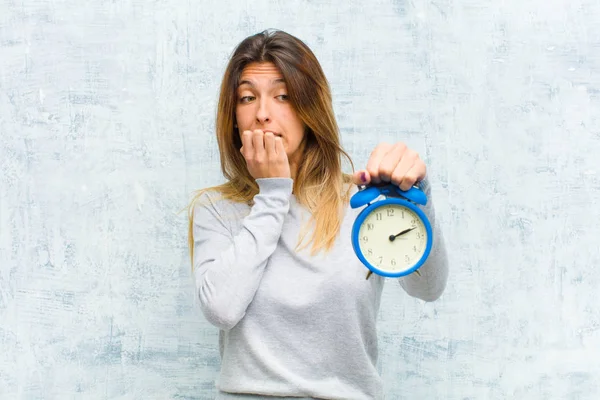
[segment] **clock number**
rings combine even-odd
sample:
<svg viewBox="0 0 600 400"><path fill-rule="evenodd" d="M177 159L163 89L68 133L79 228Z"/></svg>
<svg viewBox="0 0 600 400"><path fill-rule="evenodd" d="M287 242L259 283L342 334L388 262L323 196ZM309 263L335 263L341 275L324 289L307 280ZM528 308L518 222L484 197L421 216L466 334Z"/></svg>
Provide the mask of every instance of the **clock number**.
<svg viewBox="0 0 600 400"><path fill-rule="evenodd" d="M394 211L396 210L392 209L387 209L387 216L389 217L393 217L394 215Z"/></svg>
<svg viewBox="0 0 600 400"><path fill-rule="evenodd" d="M381 255L379 258L378 256L379 264L380 266L383 261L383 257Z"/></svg>
<svg viewBox="0 0 600 400"><path fill-rule="evenodd" d="M369 230L373 230L374 225L372 223L368 223L367 225L367 229Z"/></svg>
<svg viewBox="0 0 600 400"><path fill-rule="evenodd" d="M368 242L368 236L364 235L362 238L362 239L364 242Z"/></svg>
<svg viewBox="0 0 600 400"><path fill-rule="evenodd" d="M382 220L382 216L381 212L377 212L379 213L376 213L376 220L378 221Z"/></svg>
<svg viewBox="0 0 600 400"><path fill-rule="evenodd" d="M391 265L394 266L396 265L396 260L394 259L391 260Z"/></svg>
<svg viewBox="0 0 600 400"><path fill-rule="evenodd" d="M410 257L407 255L405 255L405 261L407 264L410 260Z"/></svg>
<svg viewBox="0 0 600 400"><path fill-rule="evenodd" d="M373 252L371 248L370 247L367 251L367 253L370 257L373 253Z"/></svg>
<svg viewBox="0 0 600 400"><path fill-rule="evenodd" d="M417 252L417 248L415 244L413 247L413 251L416 252Z"/></svg>

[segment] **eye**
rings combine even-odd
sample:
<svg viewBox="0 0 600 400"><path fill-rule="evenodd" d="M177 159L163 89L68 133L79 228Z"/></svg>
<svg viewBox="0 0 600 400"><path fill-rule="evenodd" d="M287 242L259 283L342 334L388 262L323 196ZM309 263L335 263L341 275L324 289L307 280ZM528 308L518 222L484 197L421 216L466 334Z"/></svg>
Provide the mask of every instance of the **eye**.
<svg viewBox="0 0 600 400"><path fill-rule="evenodd" d="M244 96L239 99L240 103L246 103L255 99L255 97L253 96Z"/></svg>
<svg viewBox="0 0 600 400"><path fill-rule="evenodd" d="M287 94L281 94L283 95L279 95L275 97L278 98L283 101L287 101L289 98Z"/></svg>

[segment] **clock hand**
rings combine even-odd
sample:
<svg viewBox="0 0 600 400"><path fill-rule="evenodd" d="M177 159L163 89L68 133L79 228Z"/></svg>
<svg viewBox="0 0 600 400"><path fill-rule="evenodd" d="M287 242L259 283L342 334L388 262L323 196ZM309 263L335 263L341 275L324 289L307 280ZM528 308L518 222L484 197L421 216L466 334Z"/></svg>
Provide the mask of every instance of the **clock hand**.
<svg viewBox="0 0 600 400"><path fill-rule="evenodd" d="M406 229L395 235L390 235L389 238L390 241L394 241L396 237L400 236L409 232L417 228L415 227L410 228Z"/></svg>

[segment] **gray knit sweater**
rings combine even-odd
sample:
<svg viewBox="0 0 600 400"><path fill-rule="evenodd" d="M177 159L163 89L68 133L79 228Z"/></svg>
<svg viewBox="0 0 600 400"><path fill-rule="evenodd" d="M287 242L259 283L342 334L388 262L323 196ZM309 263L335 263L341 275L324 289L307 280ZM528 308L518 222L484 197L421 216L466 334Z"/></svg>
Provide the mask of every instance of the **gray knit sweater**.
<svg viewBox="0 0 600 400"><path fill-rule="evenodd" d="M383 385L376 368L378 349L376 325L383 285L387 281L398 281L409 295L431 302L441 295L446 285L448 270L444 241L435 218L429 185L426 179L421 185L430 200L423 209L430 220L434 234L434 244L427 262L420 268L421 276L414 274L398 279L384 278L374 274L366 281L367 269L354 254L351 243L352 224L361 209L347 209L336 245L330 252L311 257L309 247L299 252L295 251L301 228L310 216L306 208L300 205L292 193L293 181L287 178L266 178L257 180L260 190L252 206L222 200L216 192L206 192L194 208L194 270L197 294L202 312L207 320L220 330L221 369L216 384L219 391L218 399L297 397L309 399L383 399Z"/></svg>

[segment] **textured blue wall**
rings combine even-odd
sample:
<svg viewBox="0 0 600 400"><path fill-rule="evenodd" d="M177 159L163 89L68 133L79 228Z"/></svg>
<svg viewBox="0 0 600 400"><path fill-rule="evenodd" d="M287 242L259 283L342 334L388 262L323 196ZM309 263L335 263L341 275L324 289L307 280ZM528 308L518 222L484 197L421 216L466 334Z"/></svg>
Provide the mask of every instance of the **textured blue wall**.
<svg viewBox="0 0 600 400"><path fill-rule="evenodd" d="M303 39L315 50L330 80L344 143L358 167L363 167L371 150L379 140L404 140L427 159L436 204L450 251L452 276L441 300L429 305L407 297L396 284L386 286L381 313L381 367L389 399L596 399L600 397L600 315L597 292L600 287L600 177L600 3L596 0L415 1L271 2L158 1L0 0L0 399L211 399L218 365L217 330L206 323L194 303L186 243L186 218L177 212L185 206L192 190L221 181L213 127L218 87L225 64L235 44L248 35L267 28L281 28Z"/></svg>

